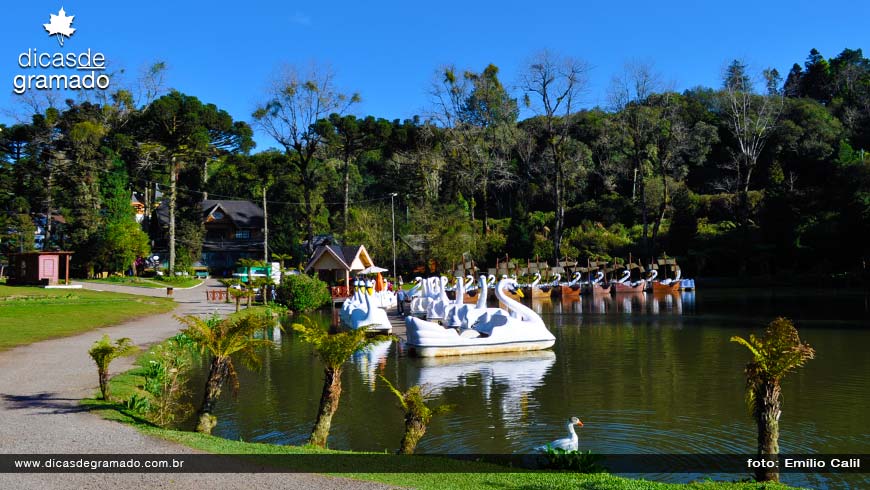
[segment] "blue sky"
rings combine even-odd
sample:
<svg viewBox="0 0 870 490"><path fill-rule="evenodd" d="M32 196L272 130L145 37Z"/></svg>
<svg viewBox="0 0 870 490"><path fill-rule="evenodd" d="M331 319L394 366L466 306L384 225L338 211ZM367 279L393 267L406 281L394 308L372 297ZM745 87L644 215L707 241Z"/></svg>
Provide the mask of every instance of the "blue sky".
<svg viewBox="0 0 870 490"><path fill-rule="evenodd" d="M522 61L543 48L586 60L592 67L586 106L605 104L608 84L628 60L650 61L678 91L695 85L718 86L721 70L730 59L743 58L756 68L775 67L785 76L794 61L802 63L813 46L826 57L833 57L846 47L870 49L870 2L847 1L809 2L631 2L479 2L450 0L437 2L369 2L185 1L115 2L62 0L5 3L0 18L0 81L8 88L0 99L0 108L5 114L19 106L18 96L12 95L12 78L23 71L17 65L18 54L30 48L53 52L103 51L112 69L123 67L132 76L152 61L163 60L168 64L167 85L228 110L235 118L248 120L270 77L281 64L327 63L335 69L339 86L363 96L354 113L402 119L424 112L430 103L427 93L436 67L449 63L479 71L491 62L500 67L503 83L514 87ZM63 6L78 32L62 47L41 28ZM257 134L258 150L274 144L266 135ZM0 121L11 123L11 116L0 113Z"/></svg>

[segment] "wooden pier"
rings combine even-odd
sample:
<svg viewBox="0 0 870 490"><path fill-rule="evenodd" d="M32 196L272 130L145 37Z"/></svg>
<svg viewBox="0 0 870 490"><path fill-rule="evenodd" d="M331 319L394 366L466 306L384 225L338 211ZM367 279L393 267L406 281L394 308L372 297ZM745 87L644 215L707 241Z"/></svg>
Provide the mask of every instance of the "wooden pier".
<svg viewBox="0 0 870 490"><path fill-rule="evenodd" d="M405 317L399 315L397 307L386 308L389 320L392 326L392 334L400 338L403 342L407 340L405 321ZM406 312L409 306L410 305L406 306Z"/></svg>
<svg viewBox="0 0 870 490"><path fill-rule="evenodd" d="M388 314L388 318L392 327L392 334L400 338L403 342L407 340L405 322L405 317L399 315L397 307L384 308ZM337 311L343 301L339 302L334 299L333 304L333 320L336 326L338 321ZM409 311L410 306L406 304L406 311Z"/></svg>

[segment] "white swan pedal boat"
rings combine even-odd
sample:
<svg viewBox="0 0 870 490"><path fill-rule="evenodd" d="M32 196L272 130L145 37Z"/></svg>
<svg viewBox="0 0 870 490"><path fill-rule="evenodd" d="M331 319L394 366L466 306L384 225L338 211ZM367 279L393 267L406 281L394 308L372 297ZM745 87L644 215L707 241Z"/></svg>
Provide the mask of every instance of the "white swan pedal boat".
<svg viewBox="0 0 870 490"><path fill-rule="evenodd" d="M538 315L531 309L511 298L503 290L509 286L518 287L515 280L507 278L501 280L496 287L496 296L507 309L485 307L486 281L482 277L480 291L481 297L476 305L462 304L461 296L465 293L463 287L458 288L455 309L447 315L454 327L446 327L441 324L412 316L406 317L407 340L406 344L414 355L421 357L453 356L502 352L516 352L541 350L553 347L555 338Z"/></svg>

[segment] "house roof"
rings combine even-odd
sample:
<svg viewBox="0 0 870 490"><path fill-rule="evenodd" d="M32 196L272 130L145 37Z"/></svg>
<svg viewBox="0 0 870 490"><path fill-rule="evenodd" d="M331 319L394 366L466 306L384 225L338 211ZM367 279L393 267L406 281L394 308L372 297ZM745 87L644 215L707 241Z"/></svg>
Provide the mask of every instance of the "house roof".
<svg viewBox="0 0 870 490"><path fill-rule="evenodd" d="M311 258L305 268L306 273L316 266L325 255L336 259L341 266L347 271L356 270L361 270L367 266L373 264L367 251L363 245L355 246L321 245L316 248ZM354 264L359 258L365 267L360 267Z"/></svg>
<svg viewBox="0 0 870 490"><path fill-rule="evenodd" d="M251 228L258 229L264 227L264 213L262 209L253 202L246 200L202 200L201 205L204 219L209 216L216 210L220 210L240 228ZM156 211L157 217L161 224L165 224L169 222L168 203L164 200L160 204Z"/></svg>

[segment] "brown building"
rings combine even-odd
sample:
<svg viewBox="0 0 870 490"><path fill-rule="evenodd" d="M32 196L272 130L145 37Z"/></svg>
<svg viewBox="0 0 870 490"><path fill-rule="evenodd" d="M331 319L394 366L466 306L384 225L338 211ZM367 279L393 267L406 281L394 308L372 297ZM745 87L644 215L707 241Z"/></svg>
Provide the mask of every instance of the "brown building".
<svg viewBox="0 0 870 490"><path fill-rule="evenodd" d="M69 269L70 259L73 252L65 251L36 251L10 254L11 273L8 282L12 285L58 285L62 279L65 284L69 284Z"/></svg>
<svg viewBox="0 0 870 490"><path fill-rule="evenodd" d="M206 266L213 275L226 276L232 274L237 261L241 258L263 259L264 249L264 211L253 202L245 200L204 200L201 204L205 233L202 249L202 264ZM153 250L164 258L168 258L168 205L164 200L156 210L156 216L161 229L161 238L155 241Z"/></svg>

